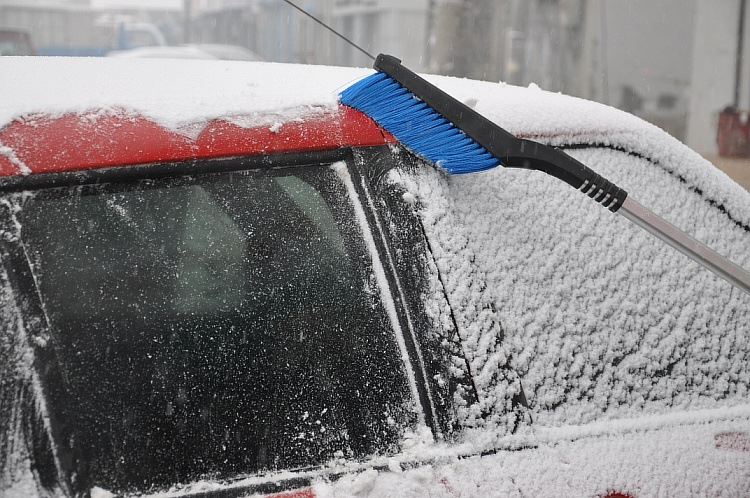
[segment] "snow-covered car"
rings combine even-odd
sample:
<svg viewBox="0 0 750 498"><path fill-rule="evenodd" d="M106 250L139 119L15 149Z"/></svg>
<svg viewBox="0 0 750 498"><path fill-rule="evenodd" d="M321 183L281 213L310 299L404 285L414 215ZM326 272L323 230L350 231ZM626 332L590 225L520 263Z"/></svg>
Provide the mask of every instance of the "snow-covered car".
<svg viewBox="0 0 750 498"><path fill-rule="evenodd" d="M0 87L0 495L137 495L231 496L278 492L278 496L747 496L750 492L750 297L558 181L535 172L503 169L451 178L413 156L365 116L337 103L337 92L370 70L263 63L106 59L3 58ZM531 88L432 76L431 81L517 135L558 146L627 189L656 212L745 267L750 266L750 194L675 139L635 117L595 103Z"/></svg>
<svg viewBox="0 0 750 498"><path fill-rule="evenodd" d="M133 49L112 51L107 54L110 57L135 58L180 59L209 59L247 61L261 61L262 59L255 53L243 47L233 45L217 44L186 44L177 46L153 46L141 47Z"/></svg>
<svg viewBox="0 0 750 498"><path fill-rule="evenodd" d="M35 50L32 43L31 38L28 33L16 30L0 29L0 56L6 56L35 55Z"/></svg>

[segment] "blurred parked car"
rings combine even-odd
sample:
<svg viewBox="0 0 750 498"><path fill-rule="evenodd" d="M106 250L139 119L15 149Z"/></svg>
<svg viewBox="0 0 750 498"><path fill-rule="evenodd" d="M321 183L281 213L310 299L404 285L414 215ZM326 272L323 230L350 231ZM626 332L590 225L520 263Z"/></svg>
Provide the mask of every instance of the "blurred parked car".
<svg viewBox="0 0 750 498"><path fill-rule="evenodd" d="M141 47L133 49L112 51L107 53L107 57L134 58L180 59L216 59L218 58L194 46L150 46L148 47Z"/></svg>
<svg viewBox="0 0 750 498"><path fill-rule="evenodd" d="M214 59L248 61L261 61L262 59L251 51L242 47L232 45L210 44L187 44L189 45L171 46L141 47L129 50L113 51L108 53L108 56L113 57L150 58L193 59Z"/></svg>
<svg viewBox="0 0 750 498"><path fill-rule="evenodd" d="M0 56L16 56L35 55L35 51L28 33L20 31L0 29Z"/></svg>
<svg viewBox="0 0 750 498"><path fill-rule="evenodd" d="M362 69L259 63L208 64L161 60L5 58L1 64L0 163L0 495L82 495L239 496L269 492L284 496L561 496L746 495L750 487L750 298L554 179L535 172L499 169L466 177L449 177L410 154L364 115L338 104L335 93L369 72ZM430 77L435 83L516 134L561 147L626 188L648 207L746 267L750 264L750 194L676 140L635 117L598 104L540 90L453 78Z"/></svg>
<svg viewBox="0 0 750 498"><path fill-rule="evenodd" d="M219 59L224 60L260 61L264 60L260 56L248 49L237 45L219 44L204 44L194 44L188 45L208 53Z"/></svg>

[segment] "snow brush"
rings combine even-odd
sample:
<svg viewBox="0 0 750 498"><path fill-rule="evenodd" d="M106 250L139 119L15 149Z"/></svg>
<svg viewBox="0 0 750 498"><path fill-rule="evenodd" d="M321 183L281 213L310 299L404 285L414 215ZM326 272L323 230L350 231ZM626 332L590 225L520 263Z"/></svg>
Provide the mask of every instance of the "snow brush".
<svg viewBox="0 0 750 498"><path fill-rule="evenodd" d="M584 193L611 211L620 213L628 219L750 295L750 273L661 218L628 196L627 192L599 175L560 149L529 140L518 138L436 87L402 65L400 59L381 53L375 60L374 67L378 72L358 81L340 93L340 102L367 115L413 153L432 163L449 174L467 174L486 170L499 166L538 170L558 178Z"/></svg>

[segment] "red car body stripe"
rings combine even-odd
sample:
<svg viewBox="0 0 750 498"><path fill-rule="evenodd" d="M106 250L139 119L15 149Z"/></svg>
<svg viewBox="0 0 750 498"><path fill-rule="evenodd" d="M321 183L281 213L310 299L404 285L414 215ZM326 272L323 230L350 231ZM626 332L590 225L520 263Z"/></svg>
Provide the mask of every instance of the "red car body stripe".
<svg viewBox="0 0 750 498"><path fill-rule="evenodd" d="M13 163L11 163L10 159L0 153L0 176L9 176L20 173L18 169Z"/></svg>
<svg viewBox="0 0 750 498"><path fill-rule="evenodd" d="M266 496L266 498L315 498L315 494L311 488L302 489L302 490L286 492L278 493L271 494Z"/></svg>
<svg viewBox="0 0 750 498"><path fill-rule="evenodd" d="M221 120L210 121L202 130L195 140L163 127L143 117L121 112L93 116L89 115L69 114L58 117L37 116L15 120L0 131L0 176L14 176L22 173L18 163L25 165L33 174L66 172L90 169L185 160L323 150L347 147L381 145L394 142L393 137L383 131L371 120L360 112L341 106L336 111L274 126L247 128ZM9 149L15 157L10 158Z"/></svg>

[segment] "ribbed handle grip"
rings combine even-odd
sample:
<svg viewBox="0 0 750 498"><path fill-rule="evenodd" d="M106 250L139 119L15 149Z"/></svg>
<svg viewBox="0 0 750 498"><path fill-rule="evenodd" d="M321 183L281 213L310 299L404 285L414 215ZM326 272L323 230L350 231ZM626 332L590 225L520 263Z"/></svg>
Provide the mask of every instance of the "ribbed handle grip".
<svg viewBox="0 0 750 498"><path fill-rule="evenodd" d="M534 141L517 138L496 124L433 85L401 64L400 60L392 56L380 54L373 65L375 69L388 75L479 144L500 161L503 166L539 170L551 175L586 193L592 198L615 213L628 195L625 191L602 177L561 150Z"/></svg>

